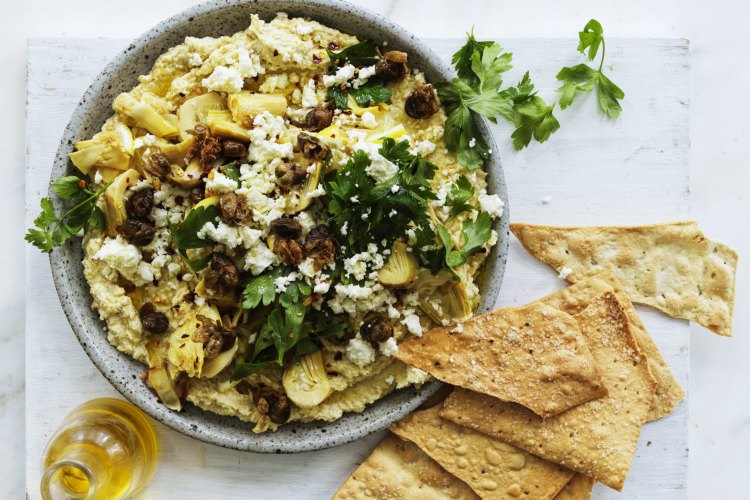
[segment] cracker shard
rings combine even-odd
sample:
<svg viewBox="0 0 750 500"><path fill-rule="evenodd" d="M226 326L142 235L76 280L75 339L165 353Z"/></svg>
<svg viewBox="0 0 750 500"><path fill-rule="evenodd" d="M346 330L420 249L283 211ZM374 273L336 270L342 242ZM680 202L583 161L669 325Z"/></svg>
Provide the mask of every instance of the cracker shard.
<svg viewBox="0 0 750 500"><path fill-rule="evenodd" d="M607 390L577 322L571 315L541 303L534 303L523 307L499 309L464 321L462 333L453 333L450 327L436 327L423 336L401 343L396 357L402 361L427 372L445 382L522 405L543 417L555 416L578 405L606 395Z"/></svg>
<svg viewBox="0 0 750 500"><path fill-rule="evenodd" d="M593 487L595 483L595 480L581 474L575 474L571 480L566 485L554 499L555 500L589 500L591 497Z"/></svg>
<svg viewBox="0 0 750 500"><path fill-rule="evenodd" d="M657 346L644 326L631 302L614 273L608 270L599 274L583 279L571 286L540 299L544 303L573 315L577 314L587 307L594 299L603 293L609 291L614 293L627 315L631 331L641 351L646 355L651 373L657 381L657 387L649 409L648 420L650 421L665 417L673 412L676 407L685 397L685 392L675 378Z"/></svg>
<svg viewBox="0 0 750 500"><path fill-rule="evenodd" d="M611 267L632 301L652 306L674 317L691 320L720 335L731 336L737 257L736 252L724 244L708 239L693 221L642 226L620 227L593 226L589 227L560 227L523 224L511 224L511 230L530 253L560 271L566 267L573 271L567 275L568 282L575 282Z"/></svg>
<svg viewBox="0 0 750 500"><path fill-rule="evenodd" d="M414 413L391 426L391 432L414 443L447 471L466 483L483 499L504 499L518 497L552 500L575 474L570 470L537 457L499 440L453 423L439 416L440 406Z"/></svg>
<svg viewBox="0 0 750 500"><path fill-rule="evenodd" d="M657 383L651 375L644 355L640 352L631 332L627 316L614 293L608 292L601 295L575 317L586 337L609 391L606 397L580 405L552 418L543 419L519 405L503 402L489 396L457 388L446 400L440 415L456 423L488 434L550 461L563 465L617 490L621 490L634 455L641 428L645 422Z"/></svg>
<svg viewBox="0 0 750 500"><path fill-rule="evenodd" d="M333 496L333 500L360 500L376 498L383 499L440 499L475 500L479 498L467 485L447 472L414 444L391 435L383 440L345 482Z"/></svg>

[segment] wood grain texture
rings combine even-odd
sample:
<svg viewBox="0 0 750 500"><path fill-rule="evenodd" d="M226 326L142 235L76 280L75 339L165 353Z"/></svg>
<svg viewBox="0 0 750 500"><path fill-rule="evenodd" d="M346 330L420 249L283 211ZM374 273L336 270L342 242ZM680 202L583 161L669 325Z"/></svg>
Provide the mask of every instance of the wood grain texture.
<svg viewBox="0 0 750 500"><path fill-rule="evenodd" d="M689 208L688 174L689 58L687 41L679 39L610 39L607 48L607 65L612 79L626 92L621 119L612 122L597 112L595 95L580 96L569 110L556 112L562 128L547 142L517 153L512 151L508 124L497 125L496 134L509 188L512 221L553 224L639 224L685 219ZM226 450L196 441L156 424L162 446L158 475L140 498L206 498L328 498L385 434L381 433L335 449L296 455L262 455ZM39 463L45 444L63 417L74 405L94 397L116 395L113 389L87 358L66 321L53 286L47 257L27 246L26 275L26 479L29 498L38 498ZM50 165L63 129L81 94L110 57L128 44L125 40L91 39L33 39L28 46L26 221L28 226L37 213L39 198L47 193ZM597 484L592 498L687 498L687 400L670 417L645 425L629 477L621 495ZM505 80L515 82L527 68L545 100L555 98L555 75L560 66L583 62L576 56L574 39L517 39L500 40L514 55L515 66ZM530 256L512 239L506 275L498 305L522 305L565 286L548 267ZM645 308L637 309L681 385L687 390L689 362L688 324ZM428 41L439 55L447 59L462 41L441 39Z"/></svg>

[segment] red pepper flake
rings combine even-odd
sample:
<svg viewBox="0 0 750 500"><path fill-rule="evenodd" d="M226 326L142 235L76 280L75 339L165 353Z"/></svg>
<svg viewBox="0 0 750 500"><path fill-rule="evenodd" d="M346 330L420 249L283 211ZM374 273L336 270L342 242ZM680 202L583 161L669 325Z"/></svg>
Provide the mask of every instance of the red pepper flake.
<svg viewBox="0 0 750 500"><path fill-rule="evenodd" d="M340 46L334 42L332 41L333 42L329 42L328 47L331 51L335 51L339 50Z"/></svg>
<svg viewBox="0 0 750 500"><path fill-rule="evenodd" d="M320 58L315 54L314 53L312 59L314 64L319 64L321 62L321 58Z"/></svg>
<svg viewBox="0 0 750 500"><path fill-rule="evenodd" d="M86 187L86 183L85 181L81 179L78 184L80 188L84 188Z"/></svg>

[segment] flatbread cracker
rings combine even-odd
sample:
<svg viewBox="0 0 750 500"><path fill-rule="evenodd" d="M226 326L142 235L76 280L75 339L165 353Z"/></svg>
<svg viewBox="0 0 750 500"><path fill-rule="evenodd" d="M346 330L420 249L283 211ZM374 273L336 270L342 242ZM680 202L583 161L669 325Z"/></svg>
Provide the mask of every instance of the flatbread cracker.
<svg viewBox="0 0 750 500"><path fill-rule="evenodd" d="M391 431L402 438L413 442L446 470L466 483L483 499L506 499L518 497L539 500L552 500L574 475L572 471L537 457L501 441L465 427L460 426L439 416L440 406L413 413L390 427Z"/></svg>
<svg viewBox="0 0 750 500"><path fill-rule="evenodd" d="M553 267L559 272L567 268L563 276L573 283L611 267L632 301L652 306L674 317L691 320L720 335L731 336L737 259L736 252L724 244L707 239L693 221L643 226L621 227L559 227L522 224L511 224L511 230L530 253Z"/></svg>
<svg viewBox="0 0 750 500"><path fill-rule="evenodd" d="M641 351L646 355L651 373L657 381L657 387L649 411L648 420L652 421L669 415L684 398L685 393L676 380L658 348L644 326L630 300L612 271L608 270L604 272L582 280L571 286L540 299L540 301L573 315L578 313L586 307L598 296L605 292L610 291L614 292L625 312L630 323L630 329Z"/></svg>
<svg viewBox="0 0 750 500"><path fill-rule="evenodd" d="M559 493L554 500L589 500L591 497L593 487L595 483L595 480L581 474L575 474L565 487Z"/></svg>
<svg viewBox="0 0 750 500"><path fill-rule="evenodd" d="M598 369L576 320L566 313L547 305L536 303L522 307L499 309L464 321L461 333L453 331L454 327L437 327L423 335L400 344L396 357L407 364L417 367L446 382L523 405L542 417L554 416L580 404L606 395L606 389Z"/></svg>
<svg viewBox="0 0 750 500"><path fill-rule="evenodd" d="M575 316L588 339L589 344L609 390L609 396L583 404L555 417L543 419L517 404L506 403L489 396L457 388L446 400L440 415L457 423L488 434L550 461L563 465L619 491L623 485L633 457L642 426L646 419L656 384L629 328L627 317L614 294L607 292L592 302L590 306Z"/></svg>
<svg viewBox="0 0 750 500"><path fill-rule="evenodd" d="M431 499L474 500L480 499L467 485L447 472L414 444L390 434L377 446L362 464L358 467L333 496L333 500L398 499L433 500Z"/></svg>

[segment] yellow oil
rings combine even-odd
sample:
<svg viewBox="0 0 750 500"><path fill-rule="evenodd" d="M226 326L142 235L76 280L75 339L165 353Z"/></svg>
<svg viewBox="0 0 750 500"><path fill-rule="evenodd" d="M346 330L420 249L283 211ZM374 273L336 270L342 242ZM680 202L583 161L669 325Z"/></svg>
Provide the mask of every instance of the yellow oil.
<svg viewBox="0 0 750 500"><path fill-rule="evenodd" d="M158 449L156 436L149 420L143 413L131 404L121 400L106 398L89 401L74 409L65 419L45 450L42 466L42 478L41 492L44 499L116 499L131 495L142 489L152 478L156 468Z"/></svg>

